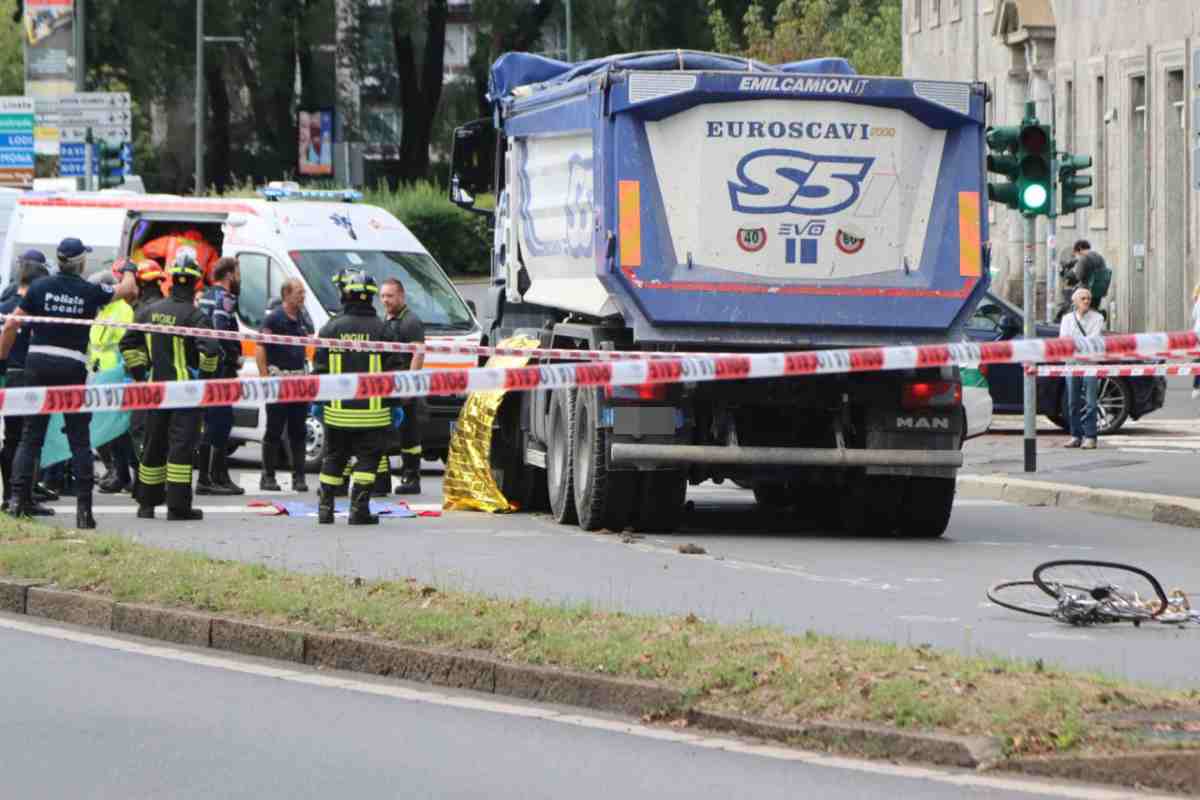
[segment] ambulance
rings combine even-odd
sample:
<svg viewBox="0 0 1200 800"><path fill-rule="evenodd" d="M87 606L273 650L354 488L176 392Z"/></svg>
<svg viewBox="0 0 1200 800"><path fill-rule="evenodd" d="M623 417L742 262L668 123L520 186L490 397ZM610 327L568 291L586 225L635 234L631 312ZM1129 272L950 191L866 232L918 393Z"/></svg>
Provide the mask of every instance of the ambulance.
<svg viewBox="0 0 1200 800"><path fill-rule="evenodd" d="M317 331L339 310L339 294L331 277L346 267L363 268L379 282L394 276L405 285L408 304L425 324L427 342L479 345L483 334L475 315L430 253L401 222L382 208L359 203L360 195L352 190L303 190L291 183L268 185L256 199L190 198L171 195L108 196L78 193L25 196L17 199L2 253L9 263L20 248L39 247L52 257L55 249L39 240L76 235L102 252L88 263L87 272L111 267L114 258L128 257L162 236L199 234L219 255L238 257L241 276L238 316L241 329L258 331L284 280L299 278L306 287L306 311ZM431 397L422 439L426 460L444 459L462 397ZM266 411L260 404L235 405L234 444L263 441ZM305 456L310 470L318 467L324 446L322 425L310 416ZM424 363L427 369L474 367L478 362L477 356L430 354ZM243 343L244 376L257 376L253 343Z"/></svg>

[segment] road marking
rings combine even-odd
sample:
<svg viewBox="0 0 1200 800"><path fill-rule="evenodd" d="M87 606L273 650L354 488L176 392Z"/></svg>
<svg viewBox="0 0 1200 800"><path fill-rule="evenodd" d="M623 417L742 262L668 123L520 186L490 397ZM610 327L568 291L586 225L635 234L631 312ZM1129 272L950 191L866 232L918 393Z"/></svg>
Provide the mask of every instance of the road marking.
<svg viewBox="0 0 1200 800"><path fill-rule="evenodd" d="M1067 641L1091 641L1095 638L1087 634L1077 633L1062 633L1050 631L1027 634L1030 638L1046 640Z"/></svg>
<svg viewBox="0 0 1200 800"><path fill-rule="evenodd" d="M653 739L696 748L721 750L732 753L897 778L928 781L964 787L998 790L1081 800L1165 800L1169 797L1101 787L1062 785L1035 780L999 777L969 772L868 761L749 742L719 736L691 733L632 722L529 706L467 694L451 694L347 677L241 661L236 659L37 624L0 616L0 628L128 653L330 689L337 689L409 702L531 719L646 739Z"/></svg>
<svg viewBox="0 0 1200 800"><path fill-rule="evenodd" d="M960 622L960 618L956 617L941 617L926 615L905 615L897 617L899 620L912 623L925 623L948 624Z"/></svg>

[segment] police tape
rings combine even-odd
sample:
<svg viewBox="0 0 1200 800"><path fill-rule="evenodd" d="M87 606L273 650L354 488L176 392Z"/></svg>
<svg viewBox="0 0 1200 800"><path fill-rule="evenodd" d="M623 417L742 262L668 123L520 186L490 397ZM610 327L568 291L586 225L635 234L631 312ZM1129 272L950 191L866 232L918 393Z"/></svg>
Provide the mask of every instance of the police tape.
<svg viewBox="0 0 1200 800"><path fill-rule="evenodd" d="M1118 365L1029 365L1025 371L1040 377L1134 377L1183 376L1200 374L1200 364L1122 364Z"/></svg>
<svg viewBox="0 0 1200 800"><path fill-rule="evenodd" d="M344 351L423 353L483 356L523 356L542 359L579 361L610 361L668 359L680 357L676 352L645 351L584 350L555 348L524 348L447 343L437 341L420 343L345 340L263 333L252 331L228 331L150 323L137 323L103 319L89 320L25 315L0 315L0 323L13 316L24 324L63 324L89 327L98 326L131 330L140 332L232 341L249 341L262 344L325 348L334 348Z"/></svg>
<svg viewBox="0 0 1200 800"><path fill-rule="evenodd" d="M0 413L16 415L214 407L226 405L357 400L379 397L408 398L467 394L480 391L523 391L580 387L610 387L858 373L1004 363L1043 363L1100 354L1116 357L1144 353L1197 349L1200 337L1191 332L1122 335L1102 338L1012 340L1004 342L882 347L761 354L692 356L658 360L570 363L517 367L498 367L165 382L136 384L11 388L0 393Z"/></svg>

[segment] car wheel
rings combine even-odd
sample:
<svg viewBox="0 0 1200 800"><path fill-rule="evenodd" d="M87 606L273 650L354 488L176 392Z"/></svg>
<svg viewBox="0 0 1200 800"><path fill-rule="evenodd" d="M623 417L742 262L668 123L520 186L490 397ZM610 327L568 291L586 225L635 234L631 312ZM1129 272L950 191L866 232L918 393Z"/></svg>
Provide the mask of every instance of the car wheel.
<svg viewBox="0 0 1200 800"><path fill-rule="evenodd" d="M1097 419L1097 431L1099 435L1109 435L1118 431L1128 419L1132 403L1132 392L1127 382L1119 378L1100 378L1098 390Z"/></svg>

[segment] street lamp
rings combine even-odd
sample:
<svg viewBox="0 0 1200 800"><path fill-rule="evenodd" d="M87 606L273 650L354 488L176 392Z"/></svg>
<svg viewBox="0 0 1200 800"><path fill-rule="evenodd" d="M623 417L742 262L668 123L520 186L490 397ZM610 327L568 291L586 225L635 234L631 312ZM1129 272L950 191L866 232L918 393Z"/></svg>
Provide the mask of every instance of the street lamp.
<svg viewBox="0 0 1200 800"><path fill-rule="evenodd" d="M196 0L196 66L195 89L195 192L197 196L203 196L205 189L204 160L205 149L204 134L205 105L204 100L205 81L204 76L204 45L212 43L235 44L244 44L244 37L220 36L204 36L204 0Z"/></svg>

